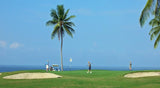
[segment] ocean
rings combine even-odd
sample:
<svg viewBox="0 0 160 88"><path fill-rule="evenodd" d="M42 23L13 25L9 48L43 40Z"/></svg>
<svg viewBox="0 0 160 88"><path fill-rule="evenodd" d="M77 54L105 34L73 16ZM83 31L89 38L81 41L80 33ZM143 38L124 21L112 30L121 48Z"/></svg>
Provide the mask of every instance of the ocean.
<svg viewBox="0 0 160 88"><path fill-rule="evenodd" d="M12 65L0 65L0 72L10 72L14 71L29 70L45 70L45 65L43 66L28 66L22 65L24 66ZM92 69L97 70L105 70L120 71L126 71L130 69L127 67L104 67L100 66L102 67L98 66L93 66ZM86 66L64 66L64 71L70 71L73 70L71 71L76 70L86 70L89 68ZM135 71L140 70L160 70L160 67L134 67L131 69ZM59 68L60 70L60 67Z"/></svg>

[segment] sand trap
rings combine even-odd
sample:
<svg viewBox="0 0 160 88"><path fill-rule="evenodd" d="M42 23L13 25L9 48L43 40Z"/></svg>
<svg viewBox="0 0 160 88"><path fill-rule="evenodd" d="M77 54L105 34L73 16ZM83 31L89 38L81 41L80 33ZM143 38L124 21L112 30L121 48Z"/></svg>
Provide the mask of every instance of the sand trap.
<svg viewBox="0 0 160 88"><path fill-rule="evenodd" d="M147 77L156 76L160 76L160 72L139 72L135 73L131 73L124 76L125 77L130 78L134 78Z"/></svg>
<svg viewBox="0 0 160 88"><path fill-rule="evenodd" d="M63 77L52 73L20 73L18 74L13 75L2 77L5 79L39 79L52 78L58 78Z"/></svg>
<svg viewBox="0 0 160 88"><path fill-rule="evenodd" d="M2 74L1 72L0 75Z"/></svg>

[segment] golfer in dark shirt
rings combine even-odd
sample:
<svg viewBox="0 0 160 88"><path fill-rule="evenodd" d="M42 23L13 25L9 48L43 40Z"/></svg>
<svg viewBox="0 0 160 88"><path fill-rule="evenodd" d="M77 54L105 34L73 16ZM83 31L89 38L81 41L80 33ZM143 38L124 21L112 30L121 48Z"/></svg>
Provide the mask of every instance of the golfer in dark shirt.
<svg viewBox="0 0 160 88"><path fill-rule="evenodd" d="M89 68L87 73L92 73L91 70L91 64L88 60L88 66Z"/></svg>

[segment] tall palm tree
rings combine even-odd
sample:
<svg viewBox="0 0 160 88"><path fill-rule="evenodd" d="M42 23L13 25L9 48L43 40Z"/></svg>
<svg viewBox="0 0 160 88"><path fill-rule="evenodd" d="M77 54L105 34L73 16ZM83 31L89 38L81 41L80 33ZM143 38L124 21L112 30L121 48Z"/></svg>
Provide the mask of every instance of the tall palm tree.
<svg viewBox="0 0 160 88"><path fill-rule="evenodd" d="M140 24L142 28L148 18L151 16L149 15L154 15L155 16L159 15L160 9L160 0L148 0L144 8L141 13L140 20Z"/></svg>
<svg viewBox="0 0 160 88"><path fill-rule="evenodd" d="M149 24L153 27L152 28L149 33L151 41L152 40L155 38L157 39L155 39L154 48L156 48L157 47L160 40L160 16L156 16L155 18L151 20Z"/></svg>
<svg viewBox="0 0 160 88"><path fill-rule="evenodd" d="M55 25L54 28L54 29L51 35L51 38L54 39L55 35L58 35L58 39L61 40L61 71L63 71L63 58L62 51L63 41L64 33L66 32L69 36L73 37L72 33L76 32L75 31L72 27L73 26L75 26L73 22L69 21L76 16L72 15L68 17L68 15L69 9L67 9L66 13L65 10L63 6L64 5L57 5L57 11L54 9L51 10L51 14L50 14L52 18L52 20L50 20L47 22L46 23L47 27L49 25Z"/></svg>

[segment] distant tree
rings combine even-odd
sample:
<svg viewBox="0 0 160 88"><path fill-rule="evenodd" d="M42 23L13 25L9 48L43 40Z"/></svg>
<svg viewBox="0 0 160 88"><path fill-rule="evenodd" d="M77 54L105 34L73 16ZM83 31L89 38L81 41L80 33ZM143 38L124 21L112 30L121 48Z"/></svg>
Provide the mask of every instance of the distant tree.
<svg viewBox="0 0 160 88"><path fill-rule="evenodd" d="M155 16L159 15L160 9L160 0L148 0L144 8L141 13L140 20L140 24L142 28L148 18L151 16L149 15L154 15Z"/></svg>
<svg viewBox="0 0 160 88"><path fill-rule="evenodd" d="M155 48L157 47L160 40L160 16L156 16L155 18L151 20L149 24L153 27L152 28L149 33L151 41L152 40L155 38L156 38L154 45L154 49Z"/></svg>
<svg viewBox="0 0 160 88"><path fill-rule="evenodd" d="M46 23L47 27L49 25L55 25L54 28L54 29L51 35L51 38L54 39L55 35L58 35L58 39L61 40L61 69L63 72L63 57L62 53L63 39L65 32L70 36L73 37L72 33L73 33L76 31L71 27L76 25L72 22L70 20L76 16L72 15L68 17L68 15L69 9L67 9L66 13L65 10L63 6L64 5L57 5L57 11L54 9L51 10L51 14L50 14L52 18L52 20L50 20L47 22Z"/></svg>

